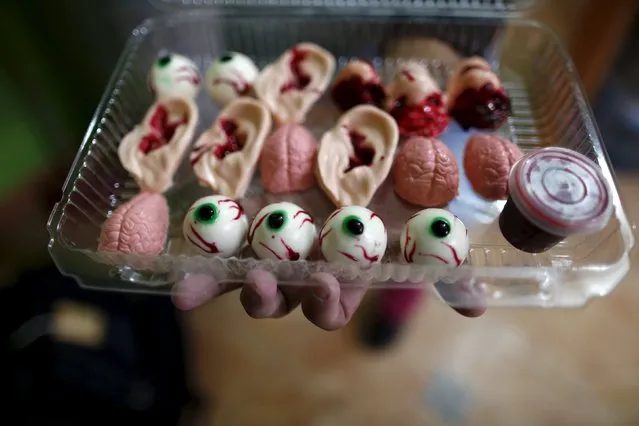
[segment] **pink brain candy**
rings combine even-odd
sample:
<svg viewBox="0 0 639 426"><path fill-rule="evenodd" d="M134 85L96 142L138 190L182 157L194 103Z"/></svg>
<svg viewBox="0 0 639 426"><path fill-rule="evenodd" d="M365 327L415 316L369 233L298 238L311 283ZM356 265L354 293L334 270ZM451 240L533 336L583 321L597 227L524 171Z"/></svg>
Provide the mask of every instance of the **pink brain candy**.
<svg viewBox="0 0 639 426"><path fill-rule="evenodd" d="M314 166L318 148L317 142L311 133L305 128L299 125L292 124L279 127L265 142L259 164L262 185L271 193L282 193L307 190L315 184Z"/></svg>
<svg viewBox="0 0 639 426"><path fill-rule="evenodd" d="M413 137L406 141L402 147L397 157L393 168L394 188L398 196L409 203L425 207L441 207L446 205L458 194L459 178L459 172L457 162L453 154L447 146L439 140L420 137Z"/></svg>
<svg viewBox="0 0 639 426"><path fill-rule="evenodd" d="M512 165L524 155L517 145L506 139L490 134L475 134L469 138L464 153L464 168L466 175L474 190L481 196L490 200L508 199L508 178Z"/></svg>
<svg viewBox="0 0 639 426"><path fill-rule="evenodd" d="M140 193L126 203L118 207L103 225L99 242L98 251L107 252L118 252L145 255L158 255L163 251L167 237L169 220L169 209L165 199L161 194L145 193Z"/></svg>

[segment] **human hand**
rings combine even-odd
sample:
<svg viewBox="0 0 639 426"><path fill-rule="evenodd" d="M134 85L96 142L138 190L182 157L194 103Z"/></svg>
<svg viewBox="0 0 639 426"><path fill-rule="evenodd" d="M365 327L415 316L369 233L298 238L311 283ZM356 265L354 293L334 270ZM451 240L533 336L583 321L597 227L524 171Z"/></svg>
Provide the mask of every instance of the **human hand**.
<svg viewBox="0 0 639 426"><path fill-rule="evenodd" d="M325 273L318 273L311 276L308 284L303 286L279 285L272 274L263 270L256 270L248 273L244 284L230 283L218 283L212 277L205 275L192 275L174 285L172 298L176 307L182 310L191 310L223 294L241 288L240 300L247 314L253 318L281 318L301 305L303 313L310 322L327 331L339 329L348 323L356 311L368 287L365 283L351 282L343 286L332 275ZM435 285L443 299L454 306L468 301L468 297L474 297L466 286L449 284L445 288ZM480 316L486 309L479 307L477 308L453 308L461 314L470 317ZM405 309L410 310L414 303L409 302ZM410 300L421 300L421 296ZM389 290L388 294L392 294L393 290ZM420 292L423 296L427 292Z"/></svg>

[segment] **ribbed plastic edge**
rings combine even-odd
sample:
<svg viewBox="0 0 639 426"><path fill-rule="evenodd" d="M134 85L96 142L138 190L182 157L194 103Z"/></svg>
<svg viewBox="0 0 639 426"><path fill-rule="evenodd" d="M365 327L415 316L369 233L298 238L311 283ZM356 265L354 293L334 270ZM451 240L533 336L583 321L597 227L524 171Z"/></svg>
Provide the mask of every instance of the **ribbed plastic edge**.
<svg viewBox="0 0 639 426"><path fill-rule="evenodd" d="M294 13L304 14L307 9L319 9L325 12L342 13L346 11L358 14L378 14L382 11L391 15L404 13L415 14L422 16L440 16L444 18L459 17L512 18L521 16L536 5L537 0L148 0L152 5L162 11L168 12L180 10L215 9L253 9L265 12L271 11L279 13L286 9Z"/></svg>

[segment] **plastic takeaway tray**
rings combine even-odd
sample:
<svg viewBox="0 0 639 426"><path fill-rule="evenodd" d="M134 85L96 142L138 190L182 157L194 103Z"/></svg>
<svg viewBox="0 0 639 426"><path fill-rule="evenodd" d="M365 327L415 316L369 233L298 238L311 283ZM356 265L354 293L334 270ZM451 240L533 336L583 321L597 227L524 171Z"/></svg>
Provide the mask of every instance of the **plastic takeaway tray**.
<svg viewBox="0 0 639 426"><path fill-rule="evenodd" d="M242 281L247 271L260 267L273 271L284 284L304 285L309 274L320 270L335 273L346 285L355 278L369 282L373 287L420 286L431 288L430 283L463 283L483 296L487 306L579 306L591 297L608 294L629 270L629 253L634 244L634 236L620 202L608 159L572 64L552 33L535 23L522 21L456 20L422 17L353 17L317 14L311 19L283 14L275 17L246 13L241 17L216 11L189 11L149 20L134 30L93 119L63 189L63 197L51 213L49 224L51 255L63 273L73 276L85 287L123 291L170 292L171 284L188 273L208 273L223 281ZM499 132L513 140L526 152L542 146L556 145L579 151L598 163L611 187L615 212L607 227L593 236L570 238L546 253L534 255L523 253L508 245L495 222L504 202L486 202L474 194L463 174L460 178L460 196L448 207L468 225L472 239L467 263L456 270L399 263L399 233L406 218L419 209L405 205L395 196L390 179L379 190L369 207L385 220L389 233L389 247L382 263L366 270L332 265L317 260L270 262L242 256L226 260L182 255L181 221L190 203L209 192L197 184L187 161L177 174L175 186L165 194L171 209L170 240L165 254L154 258L120 254L103 254L96 251L101 225L114 209L137 193L136 185L119 163L116 149L121 139L143 116L152 100L146 84L147 72L159 49L166 48L190 56L203 71L222 51L235 50L252 56L261 67L278 57L285 49L302 40L320 44L334 53L340 67L356 56L371 61L386 80L398 61L409 59L390 56L393 44L414 37L432 37L449 44L462 55L483 54L493 64L512 99L515 114ZM313 213L319 225L334 208L318 188L287 197ZM336 116L329 100L325 96L310 114L306 124L317 137L333 124ZM264 193L257 177L241 202L251 217L264 205L286 197ZM197 100L201 112L198 134L210 126L220 109L202 92ZM413 59L422 59L442 86L450 72L448 62L436 57L420 57L417 49ZM468 134L453 125L441 139L460 157Z"/></svg>
<svg viewBox="0 0 639 426"><path fill-rule="evenodd" d="M517 16L533 7L538 2L534 0L150 0L158 9L174 11L179 9L184 10L204 9L221 7L242 9L247 8L260 8L264 11L269 11L277 13L283 8L295 8L299 10L305 8L321 9L335 13L342 13L362 8L362 12L369 13L373 10L377 13L388 13L391 9L394 13L410 11L411 14L438 16L499 17L510 17Z"/></svg>

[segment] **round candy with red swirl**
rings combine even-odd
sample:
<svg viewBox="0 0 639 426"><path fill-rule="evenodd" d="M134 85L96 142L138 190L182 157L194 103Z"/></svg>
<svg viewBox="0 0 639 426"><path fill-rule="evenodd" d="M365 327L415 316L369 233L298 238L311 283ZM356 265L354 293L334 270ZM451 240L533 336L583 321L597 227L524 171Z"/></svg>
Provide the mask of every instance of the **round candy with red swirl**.
<svg viewBox="0 0 639 426"><path fill-rule="evenodd" d="M612 215L613 207L610 191L598 165L584 155L566 148L552 147L538 150L524 157L513 166L508 180L509 192L509 199L500 216L500 228L505 238L515 247L526 252L536 253L548 250L567 237L580 234L591 234L604 228Z"/></svg>
<svg viewBox="0 0 639 426"><path fill-rule="evenodd" d="M212 100L222 105L225 105L238 98L244 96L249 96L252 92L253 88L252 86L259 74L259 70L251 59L247 56L237 52L228 52L215 59L206 72L206 88Z"/></svg>
<svg viewBox="0 0 639 426"><path fill-rule="evenodd" d="M290 202L280 202L267 205L258 212L249 226L248 241L256 255L261 259L298 261L305 259L309 256L317 238L317 230L312 215L302 207Z"/></svg>
<svg viewBox="0 0 639 426"><path fill-rule="evenodd" d="M414 263L424 265L437 265L457 267L462 265L468 254L470 245L467 228L461 220L447 210L435 208L429 208L416 213L407 220L400 236L400 244L402 260L407 263Z"/></svg>
<svg viewBox="0 0 639 426"><path fill-rule="evenodd" d="M383 221L376 213L364 207L358 206L347 206L336 210L326 220L320 232L319 243L321 253L328 262L350 264L356 263L365 266L369 266L382 260L387 246L387 231Z"/></svg>
<svg viewBox="0 0 639 426"><path fill-rule="evenodd" d="M191 205L185 216L183 223L183 235L190 248L199 254L209 256L217 256L225 258L236 255L245 244L248 227L248 220L241 205L236 201L225 196L214 195L201 198Z"/></svg>
<svg viewBox="0 0 639 426"><path fill-rule="evenodd" d="M201 84L201 77L200 72L196 64L188 57L164 50L160 51L149 72L147 80L148 88L156 99L168 99L177 97L194 100L199 93Z"/></svg>

